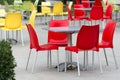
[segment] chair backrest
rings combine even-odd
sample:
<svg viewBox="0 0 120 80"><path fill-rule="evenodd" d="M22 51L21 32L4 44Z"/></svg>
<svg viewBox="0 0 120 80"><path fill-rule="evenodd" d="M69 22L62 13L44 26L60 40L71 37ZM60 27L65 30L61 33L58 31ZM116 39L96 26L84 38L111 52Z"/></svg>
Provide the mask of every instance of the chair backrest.
<svg viewBox="0 0 120 80"><path fill-rule="evenodd" d="M103 32L102 36L102 40L103 42L107 42L112 49L113 45L113 38L116 25L116 22L111 21L107 23Z"/></svg>
<svg viewBox="0 0 120 80"><path fill-rule="evenodd" d="M76 0L76 4L80 4L80 0Z"/></svg>
<svg viewBox="0 0 120 80"><path fill-rule="evenodd" d="M39 0L35 0L34 5L36 8L39 2Z"/></svg>
<svg viewBox="0 0 120 80"><path fill-rule="evenodd" d="M44 13L50 13L51 11L50 7L48 6L51 6L51 3L48 1L44 2L42 2L41 5L42 5L41 8L41 12Z"/></svg>
<svg viewBox="0 0 120 80"><path fill-rule="evenodd" d="M67 34L58 32L53 32L49 31L48 34L48 43L57 44L59 46L66 46L68 42L68 39ZM58 27L69 27L69 21L67 20L51 20L49 25L50 29L52 27L56 28L55 27L57 28Z"/></svg>
<svg viewBox="0 0 120 80"><path fill-rule="evenodd" d="M102 6L102 4L101 0L97 0L95 1L93 6Z"/></svg>
<svg viewBox="0 0 120 80"><path fill-rule="evenodd" d="M82 2L81 2L85 8L89 8L90 6L90 1L88 0L82 0Z"/></svg>
<svg viewBox="0 0 120 80"><path fill-rule="evenodd" d="M98 46L99 38L99 25L88 26L84 25L83 25L78 33L76 46L80 49L85 50L89 50L94 48L97 52L99 50Z"/></svg>
<svg viewBox="0 0 120 80"><path fill-rule="evenodd" d="M86 11L84 10L78 10L74 9L74 17L79 19L80 18L84 18L86 15ZM81 4L76 4L75 3L74 8L83 8L85 7Z"/></svg>
<svg viewBox="0 0 120 80"><path fill-rule="evenodd" d="M31 9L30 10L30 5L31 1L23 1L22 8L23 11L30 11Z"/></svg>
<svg viewBox="0 0 120 80"><path fill-rule="evenodd" d="M109 6L108 4L105 14L107 17L108 15L111 20L112 18L113 5L111 3Z"/></svg>
<svg viewBox="0 0 120 80"><path fill-rule="evenodd" d="M14 0L14 4L22 4L22 0Z"/></svg>
<svg viewBox="0 0 120 80"><path fill-rule="evenodd" d="M36 10L36 9L33 3L31 1L30 6L31 11Z"/></svg>
<svg viewBox="0 0 120 80"><path fill-rule="evenodd" d="M68 8L71 10L72 9L73 1L70 1L68 5Z"/></svg>
<svg viewBox="0 0 120 80"><path fill-rule="evenodd" d="M91 11L90 14L90 18L94 20L98 20L103 19L103 7L101 6L93 6Z"/></svg>
<svg viewBox="0 0 120 80"><path fill-rule="evenodd" d="M63 12L63 2L59 1L61 2L56 2L53 7L53 14L62 14Z"/></svg>
<svg viewBox="0 0 120 80"><path fill-rule="evenodd" d="M6 13L5 9L0 9L0 17L5 17Z"/></svg>
<svg viewBox="0 0 120 80"><path fill-rule="evenodd" d="M31 24L26 24L29 34L30 40L30 49L31 49L35 48L36 50L37 51L38 51L39 45L38 37L37 36L36 32L32 26Z"/></svg>
<svg viewBox="0 0 120 80"><path fill-rule="evenodd" d="M71 11L67 5L66 7L68 14L68 20L73 20Z"/></svg>
<svg viewBox="0 0 120 80"><path fill-rule="evenodd" d="M37 11L35 10L34 9L31 13L29 20L29 24L30 24L34 27L35 20L36 14Z"/></svg>
<svg viewBox="0 0 120 80"><path fill-rule="evenodd" d="M12 30L17 29L22 27L22 18L21 13L7 13L5 21L5 28L10 29Z"/></svg>

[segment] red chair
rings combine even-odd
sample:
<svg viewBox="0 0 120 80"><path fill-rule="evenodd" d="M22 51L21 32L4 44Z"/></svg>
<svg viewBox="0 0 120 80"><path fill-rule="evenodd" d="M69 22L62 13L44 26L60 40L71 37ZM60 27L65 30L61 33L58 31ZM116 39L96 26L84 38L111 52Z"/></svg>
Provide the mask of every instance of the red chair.
<svg viewBox="0 0 120 80"><path fill-rule="evenodd" d="M67 51L68 51L75 52L77 56L77 62L78 72L78 76L80 76L80 70L79 62L78 58L79 60L78 56L78 52L87 51L91 50L96 51L100 50L99 49L98 45L99 35L99 25L89 26L83 25L79 32L78 31L77 41L75 46L68 46L64 49ZM66 59L65 62L65 71L66 73L66 68L67 64L66 63ZM100 63L100 68L101 66L101 61ZM67 56L67 52L66 53L66 58ZM102 72L102 67L101 70Z"/></svg>
<svg viewBox="0 0 120 80"><path fill-rule="evenodd" d="M103 7L99 6L93 6L91 11L90 12L90 17L86 20L91 21L91 25L92 25L92 21L95 20L95 21L98 20L103 20Z"/></svg>
<svg viewBox="0 0 120 80"><path fill-rule="evenodd" d="M48 31L48 44L54 44L58 46L65 47L63 46L67 46L68 42L68 39L67 34L58 32L54 32ZM56 28L54 27L69 27L69 21L67 20L51 20L49 24L50 29L52 27Z"/></svg>
<svg viewBox="0 0 120 80"><path fill-rule="evenodd" d="M103 15L103 19L110 19L111 21L112 17L113 5L111 3L109 6L108 4L104 17Z"/></svg>
<svg viewBox="0 0 120 80"><path fill-rule="evenodd" d="M90 1L88 0L82 0L82 2L81 2L84 7L86 8L90 8Z"/></svg>
<svg viewBox="0 0 120 80"><path fill-rule="evenodd" d="M68 20L73 21L79 20L73 17L72 16L71 10L70 10L68 6L66 6L66 7L68 14Z"/></svg>
<svg viewBox="0 0 120 80"><path fill-rule="evenodd" d="M76 0L76 4L80 4L80 0Z"/></svg>
<svg viewBox="0 0 120 80"><path fill-rule="evenodd" d="M114 60L116 65L116 68L118 68L117 62L115 56L113 48L113 38L116 25L116 22L111 21L107 23L103 32L102 36L102 40L99 44L99 48L103 48L106 60L107 66L108 64L108 62L106 54L105 48L111 48L113 53Z"/></svg>
<svg viewBox="0 0 120 80"><path fill-rule="evenodd" d="M95 6L102 6L102 4L101 0L95 0L94 5Z"/></svg>
<svg viewBox="0 0 120 80"><path fill-rule="evenodd" d="M77 10L77 7L79 9L80 8L84 8L85 7L81 4L75 4L74 7L74 17L79 20L81 20L86 18L86 11L84 9L82 10Z"/></svg>
<svg viewBox="0 0 120 80"><path fill-rule="evenodd" d="M39 45L39 43L37 35L34 29L31 24L26 24L29 34L30 40L30 50L27 63L26 67L26 71L28 66L30 56L31 54L32 49L35 49L36 51L35 56L36 54L34 63L33 65L32 72L33 72L36 62L38 53L38 51L45 51L58 50L58 46L49 44ZM59 55L57 51L58 65L58 72L59 70ZM49 56L48 55L48 57L49 57ZM49 59L48 58L48 60L49 60Z"/></svg>

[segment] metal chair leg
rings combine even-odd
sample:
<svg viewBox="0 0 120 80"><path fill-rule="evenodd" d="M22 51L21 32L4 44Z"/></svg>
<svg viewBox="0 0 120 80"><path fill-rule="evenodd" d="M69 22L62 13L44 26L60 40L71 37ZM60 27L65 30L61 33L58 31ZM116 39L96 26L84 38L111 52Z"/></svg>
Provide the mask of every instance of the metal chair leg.
<svg viewBox="0 0 120 80"><path fill-rule="evenodd" d="M94 51L92 51L92 67L94 70Z"/></svg>
<svg viewBox="0 0 120 80"><path fill-rule="evenodd" d="M50 54L50 69L52 66L52 58L51 57L52 57L51 53L51 49L49 54Z"/></svg>
<svg viewBox="0 0 120 80"><path fill-rule="evenodd" d="M57 67L59 73L59 53L57 49L57 56L58 66Z"/></svg>
<svg viewBox="0 0 120 80"><path fill-rule="evenodd" d="M22 46L24 46L23 36L22 29L21 31L21 36Z"/></svg>
<svg viewBox="0 0 120 80"><path fill-rule="evenodd" d="M36 51L35 56L35 60L33 64L32 71L33 74L35 66L36 65L37 57L38 53Z"/></svg>
<svg viewBox="0 0 120 80"><path fill-rule="evenodd" d="M116 67L117 70L118 68L118 66L116 58L114 52L113 48L112 50L114 59Z"/></svg>
<svg viewBox="0 0 120 80"><path fill-rule="evenodd" d="M79 59L78 54L76 54L77 56L77 62L78 72L78 76L80 76L80 70Z"/></svg>
<svg viewBox="0 0 120 80"><path fill-rule="evenodd" d="M67 52L66 50L65 57L65 73L67 70Z"/></svg>
<svg viewBox="0 0 120 80"><path fill-rule="evenodd" d="M28 67L28 66L31 53L31 49L30 49L28 58L26 66L26 71Z"/></svg>
<svg viewBox="0 0 120 80"><path fill-rule="evenodd" d="M49 69L49 50L47 53L47 66Z"/></svg>
<svg viewBox="0 0 120 80"><path fill-rule="evenodd" d="M106 53L105 48L103 48L106 61L107 67L109 65L108 62Z"/></svg>
<svg viewBox="0 0 120 80"><path fill-rule="evenodd" d="M101 62L100 57L100 53L98 53L98 57L100 68L101 73L103 73L102 65Z"/></svg>

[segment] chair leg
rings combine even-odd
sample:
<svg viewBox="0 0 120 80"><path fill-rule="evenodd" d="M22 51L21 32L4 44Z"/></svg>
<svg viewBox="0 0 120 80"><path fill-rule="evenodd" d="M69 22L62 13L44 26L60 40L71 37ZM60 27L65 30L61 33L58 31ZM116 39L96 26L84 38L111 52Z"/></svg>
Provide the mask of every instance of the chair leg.
<svg viewBox="0 0 120 80"><path fill-rule="evenodd" d="M80 76L80 70L79 59L78 54L76 54L77 56L77 62L78 72L78 76Z"/></svg>
<svg viewBox="0 0 120 80"><path fill-rule="evenodd" d="M94 70L94 51L92 51L92 67Z"/></svg>
<svg viewBox="0 0 120 80"><path fill-rule="evenodd" d="M57 56L58 66L57 67L59 73L59 53L57 49Z"/></svg>
<svg viewBox="0 0 120 80"><path fill-rule="evenodd" d="M34 72L34 68L36 64L37 58L38 53L36 51L35 56L35 60L33 64L32 70L32 74Z"/></svg>
<svg viewBox="0 0 120 80"><path fill-rule="evenodd" d="M6 30L4 34L5 38L5 42L7 39L6 34Z"/></svg>
<svg viewBox="0 0 120 80"><path fill-rule="evenodd" d="M22 29L21 31L21 36L22 46L24 46L23 35Z"/></svg>
<svg viewBox="0 0 120 80"><path fill-rule="evenodd" d="M107 67L109 65L108 62L106 53L105 48L103 48L106 61Z"/></svg>
<svg viewBox="0 0 120 80"><path fill-rule="evenodd" d="M65 73L67 70L67 52L66 50L65 57Z"/></svg>
<svg viewBox="0 0 120 80"><path fill-rule="evenodd" d="M86 60L85 51L84 52L84 59L83 64L85 69L85 66L86 62L85 64Z"/></svg>
<svg viewBox="0 0 120 80"><path fill-rule="evenodd" d="M101 62L100 57L100 53L98 53L98 57L100 68L101 73L103 73L102 65Z"/></svg>
<svg viewBox="0 0 120 80"><path fill-rule="evenodd" d="M50 51L50 68L52 67L52 58L51 57L52 57L51 53L51 49Z"/></svg>
<svg viewBox="0 0 120 80"><path fill-rule="evenodd" d="M114 52L113 48L112 50L114 59L116 67L117 70L118 68L118 66L116 58Z"/></svg>
<svg viewBox="0 0 120 80"><path fill-rule="evenodd" d="M30 49L28 58L26 66L26 71L28 67L28 66L31 53L31 49Z"/></svg>
<svg viewBox="0 0 120 80"><path fill-rule="evenodd" d="M86 68L88 71L88 51L86 51Z"/></svg>
<svg viewBox="0 0 120 80"><path fill-rule="evenodd" d="M47 53L47 66L49 69L49 50Z"/></svg>

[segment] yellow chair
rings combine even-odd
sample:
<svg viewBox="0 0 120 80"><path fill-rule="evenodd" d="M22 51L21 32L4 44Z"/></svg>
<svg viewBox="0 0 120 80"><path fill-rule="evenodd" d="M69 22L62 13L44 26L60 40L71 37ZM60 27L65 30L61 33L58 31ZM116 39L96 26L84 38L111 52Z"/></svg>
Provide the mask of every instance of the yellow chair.
<svg viewBox="0 0 120 80"><path fill-rule="evenodd" d="M38 11L34 10L33 10L30 15L30 17L28 23L30 24L34 27L35 20L36 16L36 12ZM26 25L22 25L22 28L27 28Z"/></svg>
<svg viewBox="0 0 120 80"><path fill-rule="evenodd" d="M35 20L36 16L36 12L38 11L34 10L31 12L31 14L29 20L29 24L30 24L34 27Z"/></svg>
<svg viewBox="0 0 120 80"><path fill-rule="evenodd" d="M61 2L57 2L54 4L52 13L48 14L49 15L53 17L54 20L54 16L58 15L62 15L63 17L63 2L59 1Z"/></svg>
<svg viewBox="0 0 120 80"><path fill-rule="evenodd" d="M51 10L50 5L51 7L51 3L48 1L44 2L41 2L41 12L36 13L36 16L44 16L44 19L46 23L46 17L49 13L50 15Z"/></svg>
<svg viewBox="0 0 120 80"><path fill-rule="evenodd" d="M34 5L37 10L37 6L39 2L39 0L35 0Z"/></svg>
<svg viewBox="0 0 120 80"><path fill-rule="evenodd" d="M31 11L37 10L36 9L33 3L31 1L30 6Z"/></svg>
<svg viewBox="0 0 120 80"><path fill-rule="evenodd" d="M68 8L71 10L72 9L73 1L70 1L68 5ZM66 12L63 12L63 15L68 15L68 14L67 10Z"/></svg>
<svg viewBox="0 0 120 80"><path fill-rule="evenodd" d="M4 18L6 14L5 9L0 9L0 18L1 16L0 21L0 27L3 27L5 24L5 19Z"/></svg>
<svg viewBox="0 0 120 80"><path fill-rule="evenodd" d="M5 32L5 41L7 37L6 36L6 32L9 31L20 31L21 32L21 36L22 46L24 46L23 37L22 33L22 29L23 29L21 25L22 25L22 18L21 13L8 13L6 16L5 22L5 26L2 28ZM12 34L12 36L13 36L13 35Z"/></svg>
<svg viewBox="0 0 120 80"><path fill-rule="evenodd" d="M0 19L0 28L3 27L4 27L5 23L5 19L1 18Z"/></svg>

